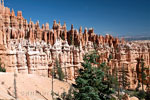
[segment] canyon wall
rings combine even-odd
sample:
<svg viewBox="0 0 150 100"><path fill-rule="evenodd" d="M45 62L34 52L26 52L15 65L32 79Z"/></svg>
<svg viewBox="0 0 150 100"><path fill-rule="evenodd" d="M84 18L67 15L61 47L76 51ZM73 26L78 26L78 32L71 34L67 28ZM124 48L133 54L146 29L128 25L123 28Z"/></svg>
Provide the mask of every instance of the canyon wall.
<svg viewBox="0 0 150 100"><path fill-rule="evenodd" d="M67 27L65 21L62 26L59 20L58 24L54 19L53 25L51 29L48 23L47 23L40 28L39 21L35 23L30 19L29 23L23 17L21 11L18 11L16 17L14 10L10 11L9 7L5 7L3 1L0 5L0 56L3 67L5 67L7 72L12 72L16 71L19 73L30 74L34 74L51 77L52 68L55 67L55 62L57 58L60 62L61 66L66 75L66 79L70 80L74 80L77 75L77 70L81 67L81 62L83 62L83 56L87 53L94 50L98 51L100 56L99 63L106 62L111 69L112 74L116 67L120 76L121 74L123 66L128 75L128 80L130 84L128 88L135 89L138 83L137 78L136 68L137 64L137 58L144 58L145 66L149 68L150 60L150 43L146 42L147 43L127 42L122 39L120 40L108 34L105 36L95 34L93 28L87 29L86 27L83 31L81 26L78 31L71 24L71 29L67 31Z"/></svg>

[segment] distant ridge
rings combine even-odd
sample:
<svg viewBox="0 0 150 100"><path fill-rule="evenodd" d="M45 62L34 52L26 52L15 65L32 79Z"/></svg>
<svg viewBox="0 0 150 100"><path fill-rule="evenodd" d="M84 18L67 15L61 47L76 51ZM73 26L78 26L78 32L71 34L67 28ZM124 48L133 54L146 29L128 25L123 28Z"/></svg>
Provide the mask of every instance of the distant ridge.
<svg viewBox="0 0 150 100"><path fill-rule="evenodd" d="M130 36L128 37L123 37L126 41L130 41L141 40L150 40L150 36Z"/></svg>

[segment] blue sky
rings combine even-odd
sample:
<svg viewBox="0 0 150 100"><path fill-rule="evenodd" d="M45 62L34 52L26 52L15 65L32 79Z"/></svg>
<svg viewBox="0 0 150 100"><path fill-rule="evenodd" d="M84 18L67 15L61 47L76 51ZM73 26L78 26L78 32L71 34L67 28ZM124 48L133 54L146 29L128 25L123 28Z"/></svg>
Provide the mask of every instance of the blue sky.
<svg viewBox="0 0 150 100"><path fill-rule="evenodd" d="M29 21L30 17L35 23L38 19L39 20L41 25L47 22L50 24L50 28L52 28L53 20L55 19L58 23L59 19L62 25L65 21L67 25L67 27L68 31L72 25L70 24L74 24L74 28L79 29L80 26L89 28L94 28L95 32L95 33L104 35L108 33L113 35L116 36L133 36L142 35L146 36L149 35L150 37L150 0L5 0L5 6L9 6L7 7L12 8L15 10L15 14L17 14L18 9L19 10L23 11L23 16Z"/></svg>

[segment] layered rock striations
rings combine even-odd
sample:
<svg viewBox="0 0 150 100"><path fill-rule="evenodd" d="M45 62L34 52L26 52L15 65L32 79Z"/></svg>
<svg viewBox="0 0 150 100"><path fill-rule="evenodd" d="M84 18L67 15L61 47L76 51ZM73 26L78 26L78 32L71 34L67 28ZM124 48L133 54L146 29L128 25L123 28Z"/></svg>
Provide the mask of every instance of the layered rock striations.
<svg viewBox="0 0 150 100"><path fill-rule="evenodd" d="M73 80L77 75L77 70L81 67L81 63L83 59L84 54L90 51L97 50L100 56L99 62L105 62L111 67L111 71L113 74L114 68L118 68L118 73L121 74L121 69L123 65L128 75L128 80L130 84L128 88L136 88L137 84L138 84L136 70L137 62L136 58L143 58L147 67L149 67L150 61L150 43L145 43L141 45L140 43L126 42L123 39L121 40L112 36L107 34L106 36L99 35L95 34L93 28L87 29L88 28L83 29L80 26L79 31L71 25L71 29L67 31L66 22L62 26L59 20L58 24L55 19L51 29L48 23L40 27L38 20L35 24L30 18L29 24L24 18L19 10L16 17L14 10L10 11L9 7L5 7L3 1L0 5L0 57L5 67L7 72L12 72L17 71L18 73L33 74L41 75L46 76L51 76L52 69L55 65L56 59L59 59L61 66L63 70L66 74L66 79Z"/></svg>

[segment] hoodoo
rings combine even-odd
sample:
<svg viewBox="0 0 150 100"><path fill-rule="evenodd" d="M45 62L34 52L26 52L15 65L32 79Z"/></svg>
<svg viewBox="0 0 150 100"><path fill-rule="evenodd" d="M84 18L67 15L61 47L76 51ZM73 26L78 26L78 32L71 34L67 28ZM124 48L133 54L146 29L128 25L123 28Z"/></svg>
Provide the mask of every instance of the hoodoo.
<svg viewBox="0 0 150 100"><path fill-rule="evenodd" d="M65 22L62 26L59 20L58 24L55 19L52 28L50 28L48 22L40 28L39 21L35 23L30 19L29 23L22 15L22 11L18 11L16 17L14 10L10 11L10 8L4 6L4 0L0 1L0 57L2 61L3 65L6 69L7 72L13 72L15 68L18 73L35 74L44 76L51 77L51 69L55 66L55 62L56 58L58 58L62 67L63 71L66 71L68 81L69 80L73 80L77 75L78 70L81 66L81 62L83 62L83 57L86 53L90 51L97 50L100 56L99 63L106 62L111 69L111 73L116 66L118 69L118 75L120 75L122 66L124 66L126 73L127 71L128 80L130 84L128 88L135 89L138 83L136 71L137 62L136 58L143 58L146 66L150 65L150 43L146 43L126 42L122 39L120 40L108 34L105 36L99 35L94 33L94 29L92 28L89 29L80 27L79 31L73 27L73 23L71 26L71 30L67 30ZM111 56L111 59L107 59Z"/></svg>

